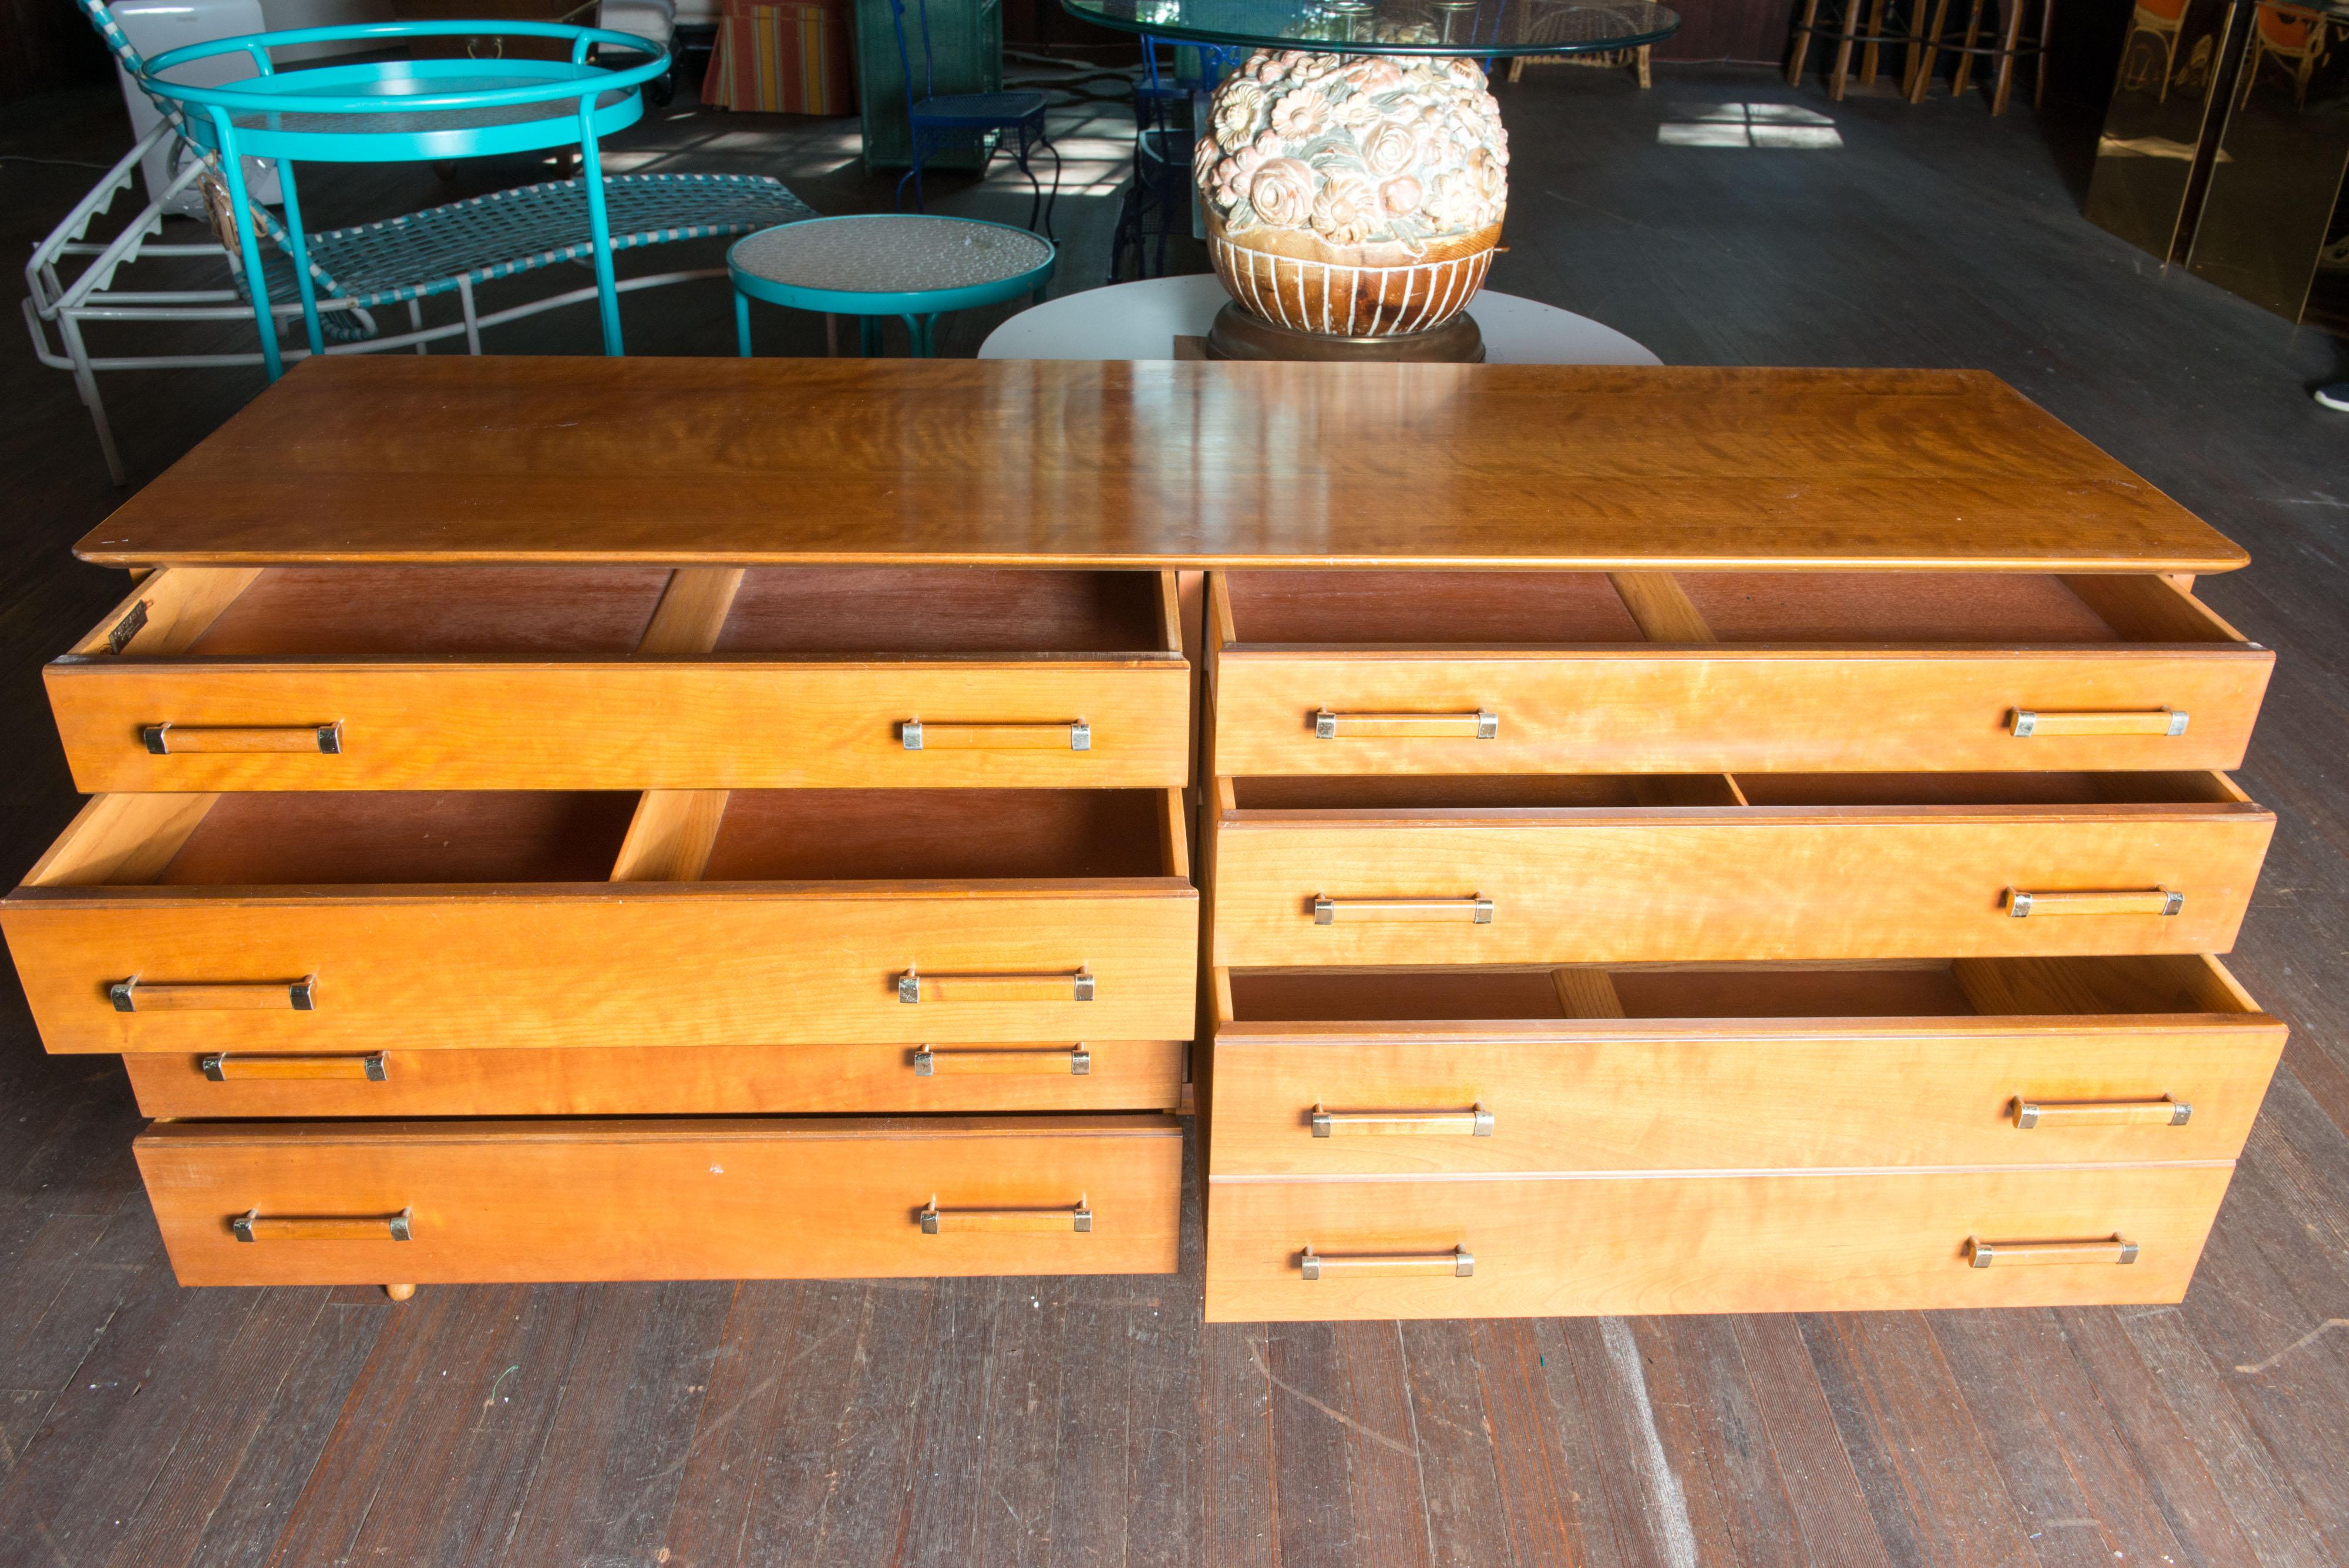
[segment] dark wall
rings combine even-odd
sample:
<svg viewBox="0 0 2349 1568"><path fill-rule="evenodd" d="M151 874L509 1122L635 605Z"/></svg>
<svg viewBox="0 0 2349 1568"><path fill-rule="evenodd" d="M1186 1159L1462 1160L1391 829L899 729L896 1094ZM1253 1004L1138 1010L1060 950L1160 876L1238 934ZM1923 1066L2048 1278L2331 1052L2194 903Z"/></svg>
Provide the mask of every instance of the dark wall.
<svg viewBox="0 0 2349 1568"><path fill-rule="evenodd" d="M104 79L109 57L100 40L69 0L0 0L0 102L49 88Z"/></svg>

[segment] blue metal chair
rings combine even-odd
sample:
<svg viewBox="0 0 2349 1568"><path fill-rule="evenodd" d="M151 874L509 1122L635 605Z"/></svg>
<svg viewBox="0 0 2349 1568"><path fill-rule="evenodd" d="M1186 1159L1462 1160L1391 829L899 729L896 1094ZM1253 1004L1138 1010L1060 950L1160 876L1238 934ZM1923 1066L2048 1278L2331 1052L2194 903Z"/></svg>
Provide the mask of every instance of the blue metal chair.
<svg viewBox="0 0 2349 1568"><path fill-rule="evenodd" d="M913 164L896 186L900 207L906 182L914 184L916 212L923 212L922 170L930 152L953 149L978 149L991 161L993 149L1006 137L1017 134L1014 160L1034 191L1027 228L1035 229L1040 205L1046 236L1051 235L1050 220L1061 178L1061 156L1050 140L1046 125L1047 95L1032 90L942 95L936 92L926 0L913 0L919 11L924 61L918 98L905 28L905 0L889 0L893 26L905 76ZM1053 153L1054 174L1050 200L1029 161L1031 143Z"/></svg>

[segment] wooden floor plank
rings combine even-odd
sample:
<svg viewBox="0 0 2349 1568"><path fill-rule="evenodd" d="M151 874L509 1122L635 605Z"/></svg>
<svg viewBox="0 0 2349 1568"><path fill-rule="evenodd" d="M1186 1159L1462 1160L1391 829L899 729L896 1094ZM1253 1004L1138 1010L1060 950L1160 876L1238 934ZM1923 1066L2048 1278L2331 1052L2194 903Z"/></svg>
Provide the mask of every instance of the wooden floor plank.
<svg viewBox="0 0 2349 1568"><path fill-rule="evenodd" d="M1589 1439L1578 1456L1586 1499L1596 1500L1604 1510L1610 1561L1632 1568L1690 1568L1696 1552L1680 1474L1688 1459L1662 1449L1631 1329L1623 1319L1578 1319L1558 1324L1558 1343L1569 1365L1579 1421Z"/></svg>
<svg viewBox="0 0 2349 1568"><path fill-rule="evenodd" d="M1559 1430L1557 1408L1550 1395L1546 1356L1529 1323L1505 1318L1475 1324L1472 1357L1479 1380L1483 1419L1489 1428L1499 1508L1515 1563L1577 1568L1591 1561L1565 1434Z"/></svg>
<svg viewBox="0 0 2349 1568"><path fill-rule="evenodd" d="M794 1345L765 1443L753 1460L755 1478L734 1563L748 1568L809 1561L834 1505L848 1512L853 1534L862 1510L888 1500L837 1497L842 1443L861 1402L875 1397L874 1356L889 1327L876 1297L902 1284L823 1282L791 1287L800 1298L798 1343ZM894 1391L884 1386L876 1392L885 1398ZM916 1298L929 1293L916 1286Z"/></svg>
<svg viewBox="0 0 2349 1568"><path fill-rule="evenodd" d="M824 1490L808 1517L793 1519L801 1493L763 1490L746 1538L746 1559L756 1563L885 1563L903 1560L914 1493L923 1482L914 1469L919 1424L908 1390L922 1387L941 1343L937 1326L938 1282L880 1282L864 1291L864 1329L854 1351L855 1368L846 1377L854 1395L839 1410L821 1455Z"/></svg>
<svg viewBox="0 0 2349 1568"><path fill-rule="evenodd" d="M702 1282L599 1286L588 1298L585 1319L538 1463L499 1562L512 1564L654 1562L667 1546L667 1525L709 1389L710 1366L732 1298L728 1286Z"/></svg>
<svg viewBox="0 0 2349 1568"><path fill-rule="evenodd" d="M1732 1321L1758 1419L1803 1544L1805 1559L1816 1568L1890 1568L1890 1564L1796 1320L1790 1314L1742 1316Z"/></svg>
<svg viewBox="0 0 2349 1568"><path fill-rule="evenodd" d="M1480 1338L1473 1323L1417 1322L1396 1324L1411 1403L1411 1428L1417 1454L1431 1559L1436 1564L1470 1564L1506 1568L1520 1563L1502 1497L1495 1437L1486 1414L1485 1396L1476 1357Z"/></svg>
<svg viewBox="0 0 2349 1568"><path fill-rule="evenodd" d="M1709 1316L1671 1319L1670 1332L1682 1366L1684 1386L1703 1397L1694 1412L1702 1425L1702 1449L1733 1543L1733 1560L1757 1564L1786 1564L1800 1568L1813 1561L1800 1521L1780 1469L1779 1455L1738 1337L1740 1318Z"/></svg>
<svg viewBox="0 0 2349 1568"><path fill-rule="evenodd" d="M349 1395L395 1305L381 1297L363 1306L342 1306L318 1293L322 1304L306 1340L292 1357L274 1402L186 1561L189 1568L256 1568L268 1560L335 1429Z"/></svg>
<svg viewBox="0 0 2349 1568"><path fill-rule="evenodd" d="M1048 1321L1040 1282L1021 1278L994 1282L990 1310L996 1316L984 1422L986 1467L982 1469L979 1560L1031 1568L1049 1560L1050 1520L1063 1429L1058 1417L1063 1369L1053 1323Z"/></svg>
<svg viewBox="0 0 2349 1568"><path fill-rule="evenodd" d="M1736 1535L1733 1516L1739 1503L1721 1494L1722 1477L1714 1468L1713 1407L1715 1391L1707 1386L1702 1367L1691 1366L1683 1355L1685 1340L1673 1318L1618 1319L1626 1325L1661 1452L1671 1459L1696 1562L1721 1561L1752 1562L1782 1568L1792 1542L1782 1536L1753 1542L1762 1554L1748 1557Z"/></svg>
<svg viewBox="0 0 2349 1568"><path fill-rule="evenodd" d="M667 1538L669 1568L720 1568L740 1561L745 1530L789 1382L824 1375L825 1364L813 1354L826 1344L807 1321L810 1293L804 1286L754 1281L733 1287L710 1366L691 1446L672 1502Z"/></svg>
<svg viewBox="0 0 2349 1568"><path fill-rule="evenodd" d="M2147 1550L2174 1558L2178 1546L2162 1525L2158 1544L2136 1538L2116 1518L2115 1499L2093 1489L2075 1467L2082 1457L2054 1430L2044 1402L2057 1372L2044 1361L2049 1346L2033 1345L2027 1329L2038 1314L1954 1312L1929 1314L1927 1320L2040 1563L2048 1568L2101 1568L2118 1556L2148 1562Z"/></svg>
<svg viewBox="0 0 2349 1568"><path fill-rule="evenodd" d="M1880 1535L1896 1562L1967 1568L1973 1564L2033 1560L2033 1545L1921 1314L1887 1314L1803 1317L1803 1333L1848 1454L1863 1483Z"/></svg>
<svg viewBox="0 0 2349 1568"><path fill-rule="evenodd" d="M1261 1568L1278 1561L1277 1541L1284 1523L1273 1456L1273 1390L1269 1372L1268 1330L1263 1324L1202 1324L1199 1341L1199 1417L1203 1560L1208 1568Z"/></svg>

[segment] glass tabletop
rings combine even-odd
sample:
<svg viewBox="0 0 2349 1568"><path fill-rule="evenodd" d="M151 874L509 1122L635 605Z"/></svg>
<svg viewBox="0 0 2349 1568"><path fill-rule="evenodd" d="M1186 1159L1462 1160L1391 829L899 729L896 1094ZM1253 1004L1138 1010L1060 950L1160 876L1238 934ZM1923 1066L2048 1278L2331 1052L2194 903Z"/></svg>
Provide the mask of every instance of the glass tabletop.
<svg viewBox="0 0 2349 1568"><path fill-rule="evenodd" d="M1672 9L1635 0L1612 5L1593 0L1060 0L1071 16L1116 29L1177 41L1271 49L1309 44L1330 53L1474 57L1591 53L1629 48L1662 40L1677 31L1681 18Z"/></svg>

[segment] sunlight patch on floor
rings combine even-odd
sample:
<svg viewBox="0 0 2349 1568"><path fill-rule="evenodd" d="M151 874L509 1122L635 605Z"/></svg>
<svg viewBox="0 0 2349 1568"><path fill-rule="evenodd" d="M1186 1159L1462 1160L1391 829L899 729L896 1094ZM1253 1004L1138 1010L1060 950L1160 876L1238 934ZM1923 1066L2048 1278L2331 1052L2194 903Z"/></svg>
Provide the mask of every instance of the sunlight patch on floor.
<svg viewBox="0 0 2349 1568"><path fill-rule="evenodd" d="M1663 146L1784 150L1835 150L1844 145L1829 117L1793 105L1728 103L1697 112L1686 119L1659 125L1657 141Z"/></svg>

